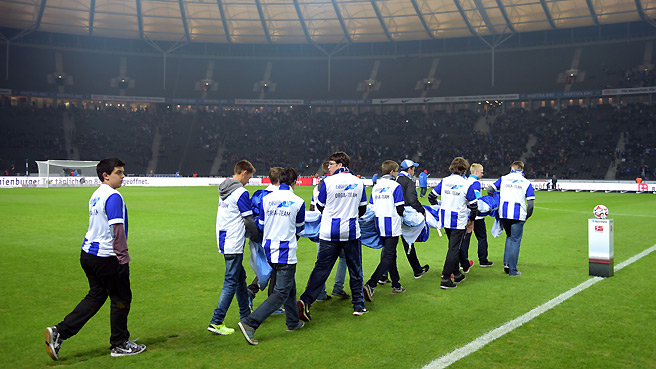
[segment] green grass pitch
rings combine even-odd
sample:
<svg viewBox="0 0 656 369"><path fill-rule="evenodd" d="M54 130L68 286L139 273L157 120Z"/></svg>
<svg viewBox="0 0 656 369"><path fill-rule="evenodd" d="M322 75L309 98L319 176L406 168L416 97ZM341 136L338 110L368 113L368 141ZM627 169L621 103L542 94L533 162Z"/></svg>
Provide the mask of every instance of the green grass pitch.
<svg viewBox="0 0 656 369"><path fill-rule="evenodd" d="M52 362L44 350L43 328L60 322L87 292L88 284L79 264L80 247L88 224L87 201L94 188L0 189L0 368L70 367L75 368L418 368L540 305L588 279L587 221L595 204L606 204L615 223L615 264L619 263L656 244L656 197L652 194L581 193L537 192L535 214L526 224L519 263L523 276L509 279L502 270L504 236L489 239L491 268L474 267L457 290L440 290L440 273L446 252L447 240L433 231L429 242L416 244L420 261L431 265L430 273L416 281L400 247L398 263L405 294L392 295L390 286L378 286L374 301L367 304L371 312L361 317L353 317L350 301L334 300L312 304L312 321L299 331L285 332L284 316L271 316L256 333L259 346L249 346L238 331L229 336L214 336L206 330L222 286L224 263L215 241L216 188L152 188L126 187L121 189L129 210L129 240L133 301L129 324L132 337L149 346L143 355L115 359L109 356L109 313L108 302L78 335L63 343L60 362ZM656 253L652 253L451 366L457 368L656 368L656 276L651 267L656 264ZM316 258L316 245L304 238L298 247L297 292L302 293ZM379 259L379 251L363 247L364 277L369 278ZM237 303L233 301L225 322L235 329L238 321ZM309 203L311 187L298 187L296 192ZM476 240L470 246L470 258L476 260ZM258 294L256 305L263 300L265 293ZM250 283L253 272L245 265Z"/></svg>

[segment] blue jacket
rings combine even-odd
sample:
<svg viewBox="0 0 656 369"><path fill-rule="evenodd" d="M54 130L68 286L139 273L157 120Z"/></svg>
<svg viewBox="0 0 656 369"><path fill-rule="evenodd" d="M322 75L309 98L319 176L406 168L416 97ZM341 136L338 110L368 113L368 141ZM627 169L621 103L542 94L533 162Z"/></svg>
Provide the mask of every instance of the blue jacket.
<svg viewBox="0 0 656 369"><path fill-rule="evenodd" d="M427 173L423 172L421 172L418 177L419 181L420 187L427 187Z"/></svg>

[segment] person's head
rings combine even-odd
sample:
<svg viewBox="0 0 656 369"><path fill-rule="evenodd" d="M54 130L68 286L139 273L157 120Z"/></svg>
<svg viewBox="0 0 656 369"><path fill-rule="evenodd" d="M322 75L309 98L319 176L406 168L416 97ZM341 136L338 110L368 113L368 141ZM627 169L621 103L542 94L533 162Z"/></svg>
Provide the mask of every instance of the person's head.
<svg viewBox="0 0 656 369"><path fill-rule="evenodd" d="M331 155L328 159L329 164L329 172L331 175L340 168L347 167L350 165L350 157L346 153L342 152L336 152Z"/></svg>
<svg viewBox="0 0 656 369"><path fill-rule="evenodd" d="M107 158L102 160L97 164L96 169L97 174L102 183L107 184L111 187L115 189L121 187L122 181L125 176L124 170L125 162L124 162L118 158Z"/></svg>
<svg viewBox="0 0 656 369"><path fill-rule="evenodd" d="M422 172L427 174L428 173L427 170L425 170Z"/></svg>
<svg viewBox="0 0 656 369"><path fill-rule="evenodd" d="M472 163L470 167L470 173L480 179L481 178L482 178L484 173L484 169L482 165L478 163Z"/></svg>
<svg viewBox="0 0 656 369"><path fill-rule="evenodd" d="M246 185L252 177L255 172L255 168L249 161L245 160L241 160L235 165L233 179L234 179L240 182L244 185Z"/></svg>
<svg viewBox="0 0 656 369"><path fill-rule="evenodd" d="M399 165L395 161L389 160L387 160L382 163L381 168L383 174L390 174L394 175L399 172L398 171Z"/></svg>
<svg viewBox="0 0 656 369"><path fill-rule="evenodd" d="M295 187L297 178L298 178L298 174L296 170L294 168L290 167L289 168L285 168L281 170L279 180L280 180L280 184L286 184L290 186L291 187Z"/></svg>
<svg viewBox="0 0 656 369"><path fill-rule="evenodd" d="M460 175L464 175L469 168L469 163L464 158L460 157L457 157L452 160L449 169L451 173Z"/></svg>
<svg viewBox="0 0 656 369"><path fill-rule="evenodd" d="M284 168L280 167L272 167L269 172L269 178L272 185L279 185L280 183L280 175Z"/></svg>
<svg viewBox="0 0 656 369"><path fill-rule="evenodd" d="M327 160L322 163L322 171L324 175L330 173L329 169L329 165L330 161Z"/></svg>
<svg viewBox="0 0 656 369"><path fill-rule="evenodd" d="M511 164L510 169L513 170L523 171L524 167L524 163L521 161L515 161Z"/></svg>
<svg viewBox="0 0 656 369"><path fill-rule="evenodd" d="M400 167L401 171L406 171L409 175L413 176L415 172L415 168L419 166L419 164L414 162L410 159L406 159L401 162Z"/></svg>

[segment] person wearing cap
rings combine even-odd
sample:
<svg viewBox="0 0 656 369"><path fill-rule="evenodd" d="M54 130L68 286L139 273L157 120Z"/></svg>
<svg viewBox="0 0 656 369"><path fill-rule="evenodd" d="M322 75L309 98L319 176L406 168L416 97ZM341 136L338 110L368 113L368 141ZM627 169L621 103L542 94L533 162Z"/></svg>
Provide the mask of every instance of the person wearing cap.
<svg viewBox="0 0 656 369"><path fill-rule="evenodd" d="M428 175L427 170L423 170L418 176L420 188L421 189L420 196L421 198L425 197L427 190L427 179Z"/></svg>
<svg viewBox="0 0 656 369"><path fill-rule="evenodd" d="M405 205L413 208L426 217L425 210L418 199L416 187L416 182L414 178L415 168L420 165L409 159L405 159L401 163L400 167L401 171L397 176L396 180L402 187ZM410 245L401 237L407 259L414 272L414 277L417 279L421 278L429 269L429 265L421 266L415 251L414 244Z"/></svg>

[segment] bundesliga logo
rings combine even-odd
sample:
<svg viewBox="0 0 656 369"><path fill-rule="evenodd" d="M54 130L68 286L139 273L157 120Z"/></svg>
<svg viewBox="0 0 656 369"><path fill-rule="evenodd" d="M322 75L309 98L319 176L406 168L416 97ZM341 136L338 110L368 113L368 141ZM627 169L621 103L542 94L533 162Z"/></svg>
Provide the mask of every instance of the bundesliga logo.
<svg viewBox="0 0 656 369"><path fill-rule="evenodd" d="M593 213L596 218L603 219L607 218L609 212L608 208L604 205L596 205L594 208Z"/></svg>

